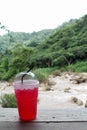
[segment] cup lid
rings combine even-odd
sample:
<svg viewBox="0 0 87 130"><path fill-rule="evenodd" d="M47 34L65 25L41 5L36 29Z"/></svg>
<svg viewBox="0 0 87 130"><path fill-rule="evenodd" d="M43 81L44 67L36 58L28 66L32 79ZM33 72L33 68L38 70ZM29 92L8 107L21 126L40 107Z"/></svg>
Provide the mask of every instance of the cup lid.
<svg viewBox="0 0 87 130"><path fill-rule="evenodd" d="M30 71L31 72L21 72L16 75L15 80L16 81L20 80L21 82L22 84L24 80L31 80L32 78L32 80L36 79L35 74Z"/></svg>

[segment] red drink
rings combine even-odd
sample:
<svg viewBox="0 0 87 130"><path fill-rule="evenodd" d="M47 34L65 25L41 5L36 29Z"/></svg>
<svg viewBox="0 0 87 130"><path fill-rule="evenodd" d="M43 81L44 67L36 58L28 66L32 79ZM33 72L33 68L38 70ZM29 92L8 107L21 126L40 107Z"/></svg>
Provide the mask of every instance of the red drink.
<svg viewBox="0 0 87 130"><path fill-rule="evenodd" d="M35 81L31 80L30 82L28 81L26 81L22 84L21 82L17 82L17 80L14 84L15 90L16 100L17 102L19 115L21 120L24 121L30 121L35 119L36 118L37 110L37 103L38 89L38 82L36 79Z"/></svg>

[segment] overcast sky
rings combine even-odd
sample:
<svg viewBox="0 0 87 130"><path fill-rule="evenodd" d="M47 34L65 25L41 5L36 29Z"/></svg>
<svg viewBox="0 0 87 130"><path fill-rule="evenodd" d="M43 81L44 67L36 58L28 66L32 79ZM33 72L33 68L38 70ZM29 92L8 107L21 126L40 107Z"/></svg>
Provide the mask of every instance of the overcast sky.
<svg viewBox="0 0 87 130"><path fill-rule="evenodd" d="M69 21L70 19L79 18L86 14L87 14L87 0L0 0L0 22L8 28L6 29L8 29L15 32L30 32L37 31L45 29L50 29L58 27L60 25L65 22Z"/></svg>

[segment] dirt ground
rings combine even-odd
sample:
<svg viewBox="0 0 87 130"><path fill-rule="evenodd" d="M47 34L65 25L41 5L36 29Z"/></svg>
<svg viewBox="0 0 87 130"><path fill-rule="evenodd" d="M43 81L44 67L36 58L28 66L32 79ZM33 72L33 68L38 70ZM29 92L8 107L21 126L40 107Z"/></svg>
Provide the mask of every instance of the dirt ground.
<svg viewBox="0 0 87 130"><path fill-rule="evenodd" d="M40 85L39 90L38 98L39 100L38 104L38 108L53 109L62 108L79 107L87 107L87 73L83 73L77 74L69 72L62 72L64 73L60 73L62 74L58 76L53 77L55 76L51 76L49 77L50 87L51 89L48 91L47 92L44 88L44 85ZM12 84L11 84L7 82L0 82L0 95L1 95L5 93L14 93L14 90Z"/></svg>
<svg viewBox="0 0 87 130"><path fill-rule="evenodd" d="M59 76L53 77L53 76L49 78L50 81L55 83L55 84L51 86L51 90L49 91L45 91L41 90L42 88L40 89L39 96L40 101L39 102L38 107L49 108L55 109L56 108L61 108L78 107L87 107L87 84L86 80L84 81L82 81L83 78L87 79L87 74L85 73L78 74L65 72L66 73L62 73L61 76ZM77 80L81 81L79 84L77 81Z"/></svg>

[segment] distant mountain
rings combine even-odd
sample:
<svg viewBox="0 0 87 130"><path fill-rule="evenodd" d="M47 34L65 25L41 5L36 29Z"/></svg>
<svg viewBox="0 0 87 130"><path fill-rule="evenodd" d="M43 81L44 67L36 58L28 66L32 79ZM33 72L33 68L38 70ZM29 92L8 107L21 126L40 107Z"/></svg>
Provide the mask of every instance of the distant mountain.
<svg viewBox="0 0 87 130"><path fill-rule="evenodd" d="M46 38L52 34L53 30L54 29L47 29L45 30L44 30L36 32L31 33L19 32L11 32L7 35L8 34L1 36L0 37L0 49L1 51L8 48L12 48L15 44L16 46L16 43L20 43L26 45L27 46L31 46L35 47L36 46L45 40L46 40Z"/></svg>

